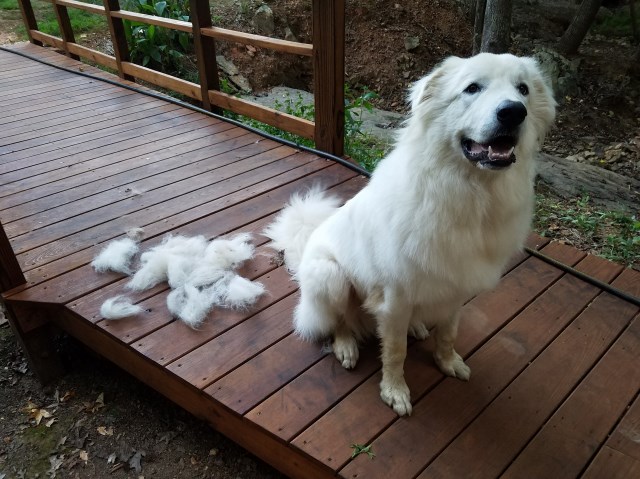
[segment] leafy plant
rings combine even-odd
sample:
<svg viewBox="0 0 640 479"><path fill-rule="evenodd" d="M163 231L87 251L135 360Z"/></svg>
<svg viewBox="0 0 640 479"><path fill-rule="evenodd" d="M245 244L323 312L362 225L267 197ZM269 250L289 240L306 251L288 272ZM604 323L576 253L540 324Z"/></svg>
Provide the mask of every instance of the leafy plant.
<svg viewBox="0 0 640 479"><path fill-rule="evenodd" d="M615 211L601 209L594 206L590 197L586 194L577 199L561 202L539 193L536 198L536 212L534 224L536 230L544 236L558 238L599 255L607 259L631 266L640 266L640 220L635 216Z"/></svg>
<svg viewBox="0 0 640 479"><path fill-rule="evenodd" d="M632 37L633 33L632 19L628 8L616 10L612 15L605 16L601 19L596 21L593 27L594 32L610 37Z"/></svg>
<svg viewBox="0 0 640 479"><path fill-rule="evenodd" d="M345 124L344 128L345 140L345 153L370 171L374 169L379 160L384 156L387 146L374 137L362 131L363 122L361 112L363 108L371 112L373 108L371 101L376 97L375 93L365 89L363 93L356 96L346 87L345 92ZM315 109L313 104L307 104L299 93L297 98L286 97L283 101L277 100L274 104L274 109L301 118L313 121L315 117ZM314 147L313 141L246 117L227 112L227 116L270 134L304 146Z"/></svg>
<svg viewBox="0 0 640 479"><path fill-rule="evenodd" d="M129 45L131 58L133 62L146 66L152 69L179 76L184 76L185 70L185 55L193 51L192 37L188 33L135 21L124 20L126 38ZM188 0L167 1L139 0L130 0L125 8L137 11L144 14L189 22L190 16Z"/></svg>
<svg viewBox="0 0 640 479"><path fill-rule="evenodd" d="M364 453L368 455L370 459L374 459L375 455L372 451L372 445L368 445L368 446L360 444L352 444L350 447L354 450L351 456L353 458L357 457L359 455Z"/></svg>

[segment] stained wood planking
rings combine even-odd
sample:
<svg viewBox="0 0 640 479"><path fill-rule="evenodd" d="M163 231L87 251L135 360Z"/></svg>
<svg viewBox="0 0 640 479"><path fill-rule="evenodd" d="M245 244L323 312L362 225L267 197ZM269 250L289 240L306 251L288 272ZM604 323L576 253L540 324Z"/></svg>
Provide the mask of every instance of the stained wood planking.
<svg viewBox="0 0 640 479"><path fill-rule="evenodd" d="M185 146L178 145L149 154L124 160L115 165L106 165L98 169L99 176L95 175L97 169L38 187L37 191L18 193L13 196L15 206L4 209L1 214L4 221L9 222L47 211L49 217L54 209L49 206L55 204L59 208L97 194L103 194L114 188L122 188L139 181L180 169L188 165L188 161L196 162L195 158L201 158L206 151L205 159L237 149L238 160L250 150L255 154L265 150L270 146L276 149L277 143L266 144L258 147L254 139L241 129L234 129L222 135L208 136L189 143L190 147L194 148L193 152L184 153ZM210 134L214 132L212 128L207 128ZM126 172L121 170L127 168Z"/></svg>
<svg viewBox="0 0 640 479"><path fill-rule="evenodd" d="M637 308L524 253L514 259L498 288L467 303L457 346L475 372L469 384L443 378L431 359L431 341L410 342L405 375L413 393L414 417L399 419L379 398L378 383L380 379L377 341L370 341L356 370L348 373L317 344L300 341L291 331L291 315L298 295L288 273L265 256L257 256L241 273L264 282L269 292L250 311L226 312L217 308L197 332L167 314L165 284L130 296L148 310L139 317L117 322L102 320L98 311L104 299L122 292L127 279L120 274L96 274L88 264L105 242L122 235L128 226L147 225L143 248L158 244L165 233L214 236L243 231L255 232L260 254L267 251L266 238L258 234L293 193L319 180L346 198L356 193L367 181L348 170L267 140L253 142L251 134L216 120L198 120L151 133L141 145L133 138L112 142L119 134L104 136L105 145L85 149L90 138L71 145L85 122L97 126L91 110L101 107L107 122L115 120L119 108L134 112L138 95L118 96L120 88L109 87L99 103L62 102L59 120L51 109L42 113L15 94L9 106L29 115L0 132L0 145L23 145L18 154L47 145L38 135L51 139L69 135L71 154L47 161L45 153L16 160L10 152L0 156L0 172L26 175L0 188L0 218L8 222L15 248L24 240L38 245L21 254L28 283L11 291L6 299L18 312L36 306L42 321L51 318L81 340L292 477L436 477L457 475L465 457L477 465L468 476L494 477L502 473L517 476L533 471L531 461L545 477L572 475L624 477L637 471L640 448L633 439L640 411L634 352L640 347ZM638 294L640 273L632 272L553 242L542 251L599 278ZM22 68L49 84L29 100L51 102L56 93L81 93L57 89L55 81L65 81L66 75L41 76L21 58L21 68L0 69L0 81L20 90L29 84L17 82ZM353 443L372 444L376 459L350 457ZM42 55L72 67L78 63L45 50ZM548 240L531 236L529 246L544 246ZM210 185L205 181L222 173L226 179ZM150 110L157 99L137 102ZM272 170L283 158L292 164ZM27 321L22 323L33 329L42 324ZM131 197L136 186L145 193ZM51 168L57 160L64 162L61 168ZM598 398L612 398L603 406ZM41 174L26 176L40 168ZM87 219L94 212L95 224Z"/></svg>
<svg viewBox="0 0 640 479"><path fill-rule="evenodd" d="M403 419L396 421L372 442L377 458L382 458L375 464L369 463L363 455L351 461L341 472L346 476L368 477L377 473L384 477L392 474L396 477L413 477L450 441L486 406L493 394L497 393L510 379L511 372L508 364L504 364L499 357L488 355L489 362L481 362L485 353L480 349L480 355L473 355L466 360L472 371L473 377L479 377L481 381L472 379L467 383L451 378L444 379L427 395L415 404L410 421ZM530 258L504 277L499 288L489 293L483 293L467 304L465 309L473 315L464 314L455 347L464 358L499 329L512 317L560 278L561 274L558 270L534 258ZM585 255L569 247L552 243L542 251L561 261L574 264ZM410 377L417 373L409 369L411 362L406 369L406 376ZM503 310L500 315L494 310Z"/></svg>
<svg viewBox="0 0 640 479"><path fill-rule="evenodd" d="M640 396L638 396L608 439L605 445L629 456L631 456L640 462L640 449L638 445L640 437Z"/></svg>
<svg viewBox="0 0 640 479"><path fill-rule="evenodd" d="M284 184L299 180L317 171L327 169L315 178L320 181L324 180L330 183L338 178L345 180L354 176L354 173L336 165L330 166L323 160L317 159L301 166L295 167L283 173L213 200L191 206L176 202L164 205L164 209L158 208L156 217L150 218L143 210L137 217L120 218L79 233L79 239L87 248L98 238L108 236L112 238L133 227L144 226L147 235L154 236L169 231L181 225L218 212L262 194L268 197L268 192ZM56 292L49 289L46 283L42 283L16 294L19 299L40 302L68 302L112 282L96 276L88 270L80 268L61 275L61 278L56 278ZM75 241L70 244L58 241L42 247L36 256L32 253L30 260L36 263L67 254L74 249L80 249L83 245ZM313 183L314 176L297 183L297 188ZM201 196L205 202L207 195L200 193L195 197ZM167 208L171 205L171 211Z"/></svg>
<svg viewBox="0 0 640 479"><path fill-rule="evenodd" d="M196 188L194 184L182 184L185 190L177 192L171 188L151 192L142 198L136 197L131 199L132 203L117 204L113 207L100 210L101 216L82 216L77 222L72 219L66 224L57 223L48 228L21 236L18 248L18 259L24 263L26 269L30 266L44 264L59 255L66 254L91 246L99 238L108 231L116 231L118 235L134 227L143 227L149 231L152 226L164 229L169 217L177 217L181 214L191 216L202 207L214 203L220 211L238 202L277 186L279 179L296 178L326 167L326 162L316 160L301 166L301 161L306 155L294 155L282 158L277 162L271 162L258 168L247 170L231 176L224 176L218 181L204 182ZM176 199L169 204L160 202L170 198ZM69 235L68 226L76 233ZM27 251L19 254L20 250Z"/></svg>
<svg viewBox="0 0 640 479"><path fill-rule="evenodd" d="M15 205L20 205L61 192L71 190L94 181L105 181L109 182L114 175L126 175L130 170L135 177L135 168L145 166L153 171L154 168L163 171L161 161L173 158L180 160L181 164L187 161L184 155L188 155L192 144L194 149L193 155L197 156L201 154L200 149L214 146L226 137L219 138L217 134L231 129L228 124L220 123L204 123L200 125L193 125L180 135L167 135L162 139L155 141L151 144L134 146L123 152L118 152L95 158L88 158L75 164L72 171L65 169L52 172L44 176L35 178L28 182L22 180L17 187L13 187L13 194L4 200L9 208ZM15 219L20 216L14 215ZM9 188L15 185L8 185Z"/></svg>
<svg viewBox="0 0 640 479"><path fill-rule="evenodd" d="M544 370L533 380L526 371L509 385L455 441L446 448L424 472L420 477L445 477L463 473L459 457L462 452L472 461L482 458L472 470L463 472L470 477L496 477L511 461L526 444L545 418L544 411L537 402L540 396L544 396L544 391L539 388L532 394L531 383L537 384L552 383L550 387L556 387L556 380L550 381ZM540 296L535 302L491 340L494 348L506 349L511 357L505 360L515 372L522 370L568 326L599 293L598 288L584 283L572 276L565 276ZM620 266L589 256L576 265L580 270L606 282L613 280L622 270Z"/></svg>
<svg viewBox="0 0 640 479"><path fill-rule="evenodd" d="M183 182L189 182L194 189L200 182L213 183L224 180L228 170L252 167L260 166L268 161L262 158L268 151L270 161L275 161L291 153L291 149L274 151L263 148L246 148L241 154L240 147L255 144L255 138L240 129L234 129L221 135L219 139L221 143L226 139L231 140L219 148L209 148L201 153L209 155L200 161L189 163L161 173L135 180L135 176L129 177L132 181L123 185L114 185L108 190L91 194L86 190L85 195L77 200L65 202L57 198L46 198L60 203L59 207L42 210L37 217L26 217L18 224L7 223L6 231L11 237L32 233L39 229L49 227L46 234L49 238L56 224L68 234L73 232L64 221L71 223L76 230L83 228L83 217L98 215L91 222L98 220L102 208L118 211L117 203L126 202L128 208L140 207L135 199L149 199L150 193L169 188L174 195L181 191L179 182L175 181L176 177L184 178ZM72 220L68 220L68 207L76 213ZM72 189L74 195L82 194L81 188Z"/></svg>
<svg viewBox="0 0 640 479"><path fill-rule="evenodd" d="M626 455L612 448L605 446L600 452L581 477L584 479L599 479L603 478L612 479L625 479L634 478L640 476L640 459Z"/></svg>

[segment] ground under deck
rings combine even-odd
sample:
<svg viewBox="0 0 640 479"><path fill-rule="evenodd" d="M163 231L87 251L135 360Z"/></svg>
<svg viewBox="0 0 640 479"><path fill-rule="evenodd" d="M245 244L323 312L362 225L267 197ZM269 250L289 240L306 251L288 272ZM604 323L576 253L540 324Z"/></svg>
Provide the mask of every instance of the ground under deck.
<svg viewBox="0 0 640 479"><path fill-rule="evenodd" d="M126 279L116 274L96 274L88 264L104 243L120 236L131 227L145 227L145 247L158 243L167 232L212 237L236 231L254 231L262 252L267 239L258 234L292 193L317 181L348 199L367 181L345 167L264 138L223 121L175 105L0 51L0 218L28 283L5 294L5 301L15 311L41 312L21 318L26 329L50 320L286 474L305 478L337 475L348 478L520 477L640 477L640 323L637 307L527 254L515 259L496 291L473 298L465 307L457 346L473 371L469 384L443 377L433 365L430 341L411 343L405 369L415 408L412 417L399 418L378 399L380 368L375 343L367 346L355 371L345 371L317 345L300 341L291 334L291 312L297 298L296 287L283 268L260 254L242 272L263 282L269 291L249 313L215 310L197 332L174 320L164 306L168 288L163 285L134 296L146 308L142 317L108 322L97 312L103 300L121 292ZM532 235L529 246L636 296L640 295L640 273ZM11 48L69 68L114 77L43 48L20 44ZM372 444L373 459L364 454L352 459L352 444Z"/></svg>

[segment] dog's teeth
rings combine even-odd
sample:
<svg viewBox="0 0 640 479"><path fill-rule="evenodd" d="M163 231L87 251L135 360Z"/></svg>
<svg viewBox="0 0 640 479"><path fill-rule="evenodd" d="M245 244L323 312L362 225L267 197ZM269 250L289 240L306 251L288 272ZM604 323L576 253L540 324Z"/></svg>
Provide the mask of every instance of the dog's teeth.
<svg viewBox="0 0 640 479"><path fill-rule="evenodd" d="M515 147L511 147L511 148L506 156L508 158L510 158L513 153L515 149Z"/></svg>

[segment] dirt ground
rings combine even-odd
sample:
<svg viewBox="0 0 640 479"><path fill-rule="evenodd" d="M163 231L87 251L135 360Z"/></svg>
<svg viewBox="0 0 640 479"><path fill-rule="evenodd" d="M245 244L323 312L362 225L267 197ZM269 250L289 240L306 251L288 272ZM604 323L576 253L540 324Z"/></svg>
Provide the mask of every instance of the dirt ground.
<svg viewBox="0 0 640 479"><path fill-rule="evenodd" d="M70 367L67 376L51 386L43 389L30 371L8 325L0 313L0 479L41 477L82 478L198 478L244 479L281 477L278 473L117 368L100 359L68 337L57 339ZM452 1L395 0L347 1L346 74L351 89L356 93L365 87L377 93L376 107L403 112L406 88L448 54L469 55L473 28L467 16ZM630 58L637 47L626 40L590 36L580 50L576 90L559 100L558 121L545 146L549 153L600 166L640 180L640 74ZM233 60L257 91L282 84L296 88L311 88L311 66L307 60L241 46L221 44L219 51ZM310 1L275 0L268 2L275 14L276 37L284 38L287 26L299 41L310 42ZM214 3L214 21L220 26L255 32L250 14L259 2L252 0L227 0ZM542 26L516 18L514 53L529 54L537 47L554 44L559 26ZM0 16L0 44L16 40L15 20ZM417 46L407 51L404 40L417 39ZM105 42L91 35L97 45Z"/></svg>
<svg viewBox="0 0 640 479"><path fill-rule="evenodd" d="M62 379L44 389L32 373L7 323L0 320L0 479L25 478L157 478L161 479L182 478L257 479L279 478L283 476L204 424L121 370L97 356L69 337L57 338L68 372Z"/></svg>

